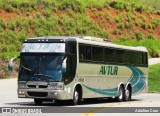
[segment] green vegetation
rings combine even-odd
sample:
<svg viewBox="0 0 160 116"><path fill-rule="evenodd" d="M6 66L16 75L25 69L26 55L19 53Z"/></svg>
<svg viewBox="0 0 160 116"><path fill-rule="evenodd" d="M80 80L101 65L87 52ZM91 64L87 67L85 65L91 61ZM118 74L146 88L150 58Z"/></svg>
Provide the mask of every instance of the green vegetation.
<svg viewBox="0 0 160 116"><path fill-rule="evenodd" d="M55 35L61 35L65 36L70 35L84 35L101 37L108 38L110 37L118 39L122 41L130 40L135 37L138 41L146 38L152 40L158 38L152 33L153 30L158 28L160 22L158 18L151 17L151 22L147 23L146 20L146 16L141 15L140 17L136 16L135 12L139 12L141 13L145 10L152 13L152 10L149 10L147 7L140 4L135 0L102 0L100 2L96 0L64 0L60 1L54 0L22 0L24 1L18 0L0 0L0 8L2 15L0 18L0 57L4 59L8 59L12 57L16 56L21 49L22 41L29 37ZM96 19L89 16L88 12L89 8L93 12L98 10L97 17L101 18L99 22L95 22ZM139 30L132 30L136 24L141 28L145 30L146 28L151 29L146 36ZM117 11L118 15L114 15L114 17L112 13L106 13L102 11L105 8L109 9L112 8ZM117 23L117 29L112 30L110 34L107 29L111 25ZM134 37L127 37L125 34L127 30L129 34L130 33L134 33ZM121 13L122 10L124 10L128 13ZM110 23L106 23L106 20L109 20ZM140 19L137 23L136 19ZM154 8L155 12L158 10ZM105 23L107 27L103 27L104 26Z"/></svg>
<svg viewBox="0 0 160 116"><path fill-rule="evenodd" d="M145 4L143 5L149 6L155 9L156 10L160 10L160 1L158 0L140 0L140 3Z"/></svg>
<svg viewBox="0 0 160 116"><path fill-rule="evenodd" d="M117 42L122 45L133 46L143 46L147 48L149 52L149 54L150 56L148 57L160 57L160 40L157 39L153 40L147 39L145 40L141 40L137 42L138 41L131 40L127 40L123 42Z"/></svg>
<svg viewBox="0 0 160 116"><path fill-rule="evenodd" d="M93 36L112 39L114 42L125 45L136 46L145 46L149 51L151 57L155 57L160 56L160 42L158 39L160 38L159 34L160 20L159 1L154 4L151 0L101 0L100 2L97 0L0 0L0 62L7 61L12 57L18 56L22 46L22 43L26 38L42 36L79 36L77 35L86 36ZM147 5L143 4L146 3Z"/></svg>
<svg viewBox="0 0 160 116"><path fill-rule="evenodd" d="M153 65L149 66L149 79L148 80L149 92L159 92L160 94L160 74L159 76L160 68L160 64L155 64L157 65Z"/></svg>
<svg viewBox="0 0 160 116"><path fill-rule="evenodd" d="M143 39L143 35L140 31L136 31L135 35L137 40L142 40Z"/></svg>

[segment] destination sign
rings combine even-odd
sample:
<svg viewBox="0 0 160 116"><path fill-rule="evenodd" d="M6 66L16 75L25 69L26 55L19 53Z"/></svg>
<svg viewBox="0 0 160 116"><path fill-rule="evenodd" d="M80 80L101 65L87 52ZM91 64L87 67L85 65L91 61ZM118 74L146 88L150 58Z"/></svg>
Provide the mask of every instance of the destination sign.
<svg viewBox="0 0 160 116"><path fill-rule="evenodd" d="M60 53L64 53L65 51L65 43L25 43L24 42L23 47L21 52L44 52L42 53L47 52L52 52L55 53L53 52Z"/></svg>

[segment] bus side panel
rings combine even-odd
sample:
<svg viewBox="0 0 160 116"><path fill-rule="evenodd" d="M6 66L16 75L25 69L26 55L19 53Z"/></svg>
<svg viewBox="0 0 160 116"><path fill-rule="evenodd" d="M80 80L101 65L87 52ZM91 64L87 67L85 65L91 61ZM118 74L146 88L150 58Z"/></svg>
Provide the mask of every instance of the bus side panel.
<svg viewBox="0 0 160 116"><path fill-rule="evenodd" d="M111 65L96 64L86 63L79 63L77 72L78 80L81 84L83 87L83 98L87 98L106 97L117 96L118 91L118 87L120 83L123 83L126 87L127 83L131 83L133 91L132 90L133 94L137 94L141 92L146 92L147 90L147 82L148 72L147 68L142 67L130 66Z"/></svg>
<svg viewBox="0 0 160 116"><path fill-rule="evenodd" d="M132 83L132 90L133 88L132 93L134 95L141 93L145 93L148 92L148 67L137 67L135 68L139 75L138 79L139 77L139 79L137 83L135 84ZM133 73L134 75L134 70Z"/></svg>

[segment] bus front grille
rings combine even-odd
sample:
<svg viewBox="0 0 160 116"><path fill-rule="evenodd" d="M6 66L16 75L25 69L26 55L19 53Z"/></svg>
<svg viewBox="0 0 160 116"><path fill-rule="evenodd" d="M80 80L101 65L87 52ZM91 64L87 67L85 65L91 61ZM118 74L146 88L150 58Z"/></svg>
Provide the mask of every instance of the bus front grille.
<svg viewBox="0 0 160 116"><path fill-rule="evenodd" d="M39 88L47 88L49 86L47 85L39 85Z"/></svg>
<svg viewBox="0 0 160 116"><path fill-rule="evenodd" d="M47 88L49 86L47 85L27 85L29 89L30 88Z"/></svg>
<svg viewBox="0 0 160 116"><path fill-rule="evenodd" d="M34 97L47 97L48 93L49 92L27 92L29 96Z"/></svg>
<svg viewBox="0 0 160 116"><path fill-rule="evenodd" d="M36 88L36 85L26 85L30 88Z"/></svg>

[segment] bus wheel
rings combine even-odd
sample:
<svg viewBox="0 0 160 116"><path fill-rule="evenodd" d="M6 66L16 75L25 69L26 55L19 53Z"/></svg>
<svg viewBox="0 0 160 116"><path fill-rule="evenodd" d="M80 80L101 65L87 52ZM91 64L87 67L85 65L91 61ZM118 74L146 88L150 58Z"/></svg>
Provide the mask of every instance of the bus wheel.
<svg viewBox="0 0 160 116"><path fill-rule="evenodd" d="M73 95L72 105L76 105L80 103L81 99L80 95L81 97L80 92L81 91L79 91L76 89L75 88Z"/></svg>
<svg viewBox="0 0 160 116"><path fill-rule="evenodd" d="M42 99L38 99L34 98L34 103L37 105L41 105L43 101Z"/></svg>
<svg viewBox="0 0 160 116"><path fill-rule="evenodd" d="M122 102L124 99L124 94L125 96L124 91L124 89L121 85L118 92L118 96L114 98L117 100L115 101Z"/></svg>
<svg viewBox="0 0 160 116"><path fill-rule="evenodd" d="M127 101L131 100L131 90L128 86L127 89L125 91L125 95L124 100Z"/></svg>

